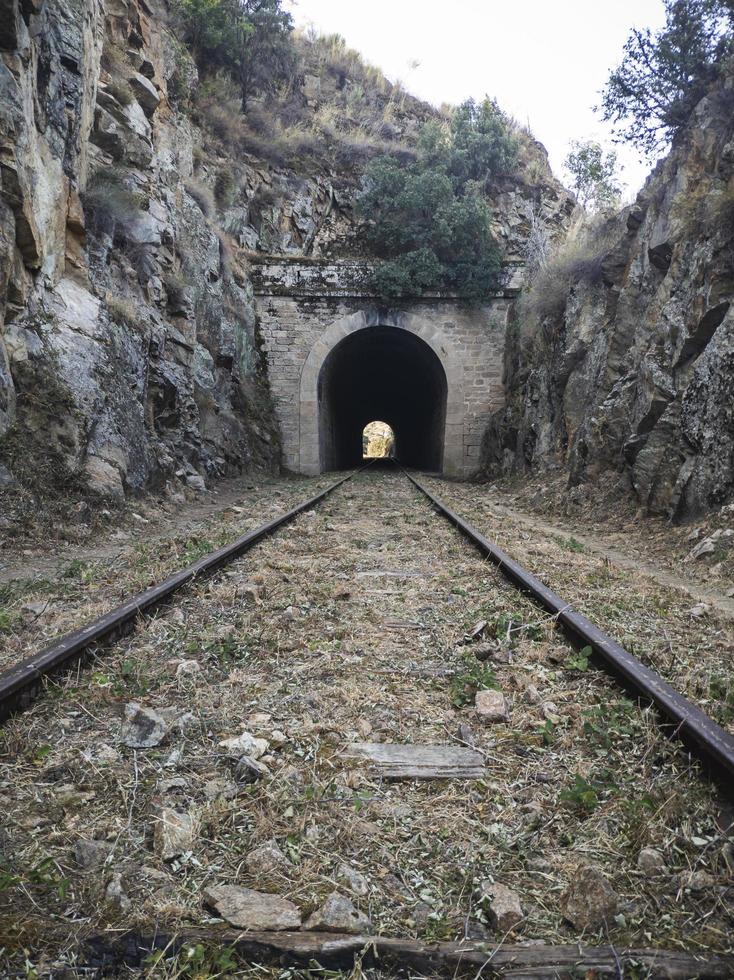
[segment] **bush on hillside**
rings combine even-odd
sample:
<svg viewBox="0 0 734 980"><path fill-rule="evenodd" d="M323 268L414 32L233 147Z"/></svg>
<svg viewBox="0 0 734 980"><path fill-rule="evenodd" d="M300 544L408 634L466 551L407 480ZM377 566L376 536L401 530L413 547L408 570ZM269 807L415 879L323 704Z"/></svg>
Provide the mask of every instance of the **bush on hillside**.
<svg viewBox="0 0 734 980"><path fill-rule="evenodd" d="M358 212L368 222L365 236L374 253L382 259L375 275L375 287L386 297L413 295L434 290L455 292L468 299L487 299L501 284L501 254L491 231L491 213L481 187L494 175L512 166L516 158L516 144L509 123L494 103L488 99L479 106L470 101L459 107L449 123L429 122L418 136L418 159L407 166L390 155L376 159L367 166L364 191L358 201Z"/></svg>
<svg viewBox="0 0 734 980"><path fill-rule="evenodd" d="M283 7L282 0L175 0L174 9L185 41L190 45L200 70L207 75L223 69L237 82L242 108L246 111L248 100L253 94L270 89L291 72L295 62L295 51L290 37L293 27L292 17Z"/></svg>

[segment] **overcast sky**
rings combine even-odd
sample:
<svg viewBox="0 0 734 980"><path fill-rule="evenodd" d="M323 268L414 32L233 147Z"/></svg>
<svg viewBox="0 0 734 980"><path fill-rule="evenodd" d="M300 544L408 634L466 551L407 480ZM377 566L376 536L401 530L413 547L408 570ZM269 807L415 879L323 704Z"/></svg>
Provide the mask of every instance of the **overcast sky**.
<svg viewBox="0 0 734 980"><path fill-rule="evenodd" d="M413 94L436 104L447 102L457 104L469 97L495 96L503 109L530 127L549 152L552 166L559 177L570 140L592 138L609 144L610 131L591 110L611 68L618 64L631 26L659 28L664 21L662 0L618 0L600 5L583 0L390 0L290 0L297 25L314 25L321 33L339 33L392 80L400 79ZM640 187L650 168L650 163L641 163L635 150L618 149L628 196Z"/></svg>

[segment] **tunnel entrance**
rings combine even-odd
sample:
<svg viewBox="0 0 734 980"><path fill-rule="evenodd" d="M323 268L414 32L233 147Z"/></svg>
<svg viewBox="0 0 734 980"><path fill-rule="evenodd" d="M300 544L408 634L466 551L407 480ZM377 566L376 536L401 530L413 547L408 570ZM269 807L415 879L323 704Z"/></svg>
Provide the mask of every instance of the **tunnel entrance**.
<svg viewBox="0 0 734 980"><path fill-rule="evenodd" d="M318 378L319 439L321 470L345 469L360 463L363 457L363 431L367 423L376 419L383 420L394 432L394 455L403 464L420 469L438 471L442 469L448 380L437 356L423 340L408 331L394 327L373 326L354 332L339 342L325 359Z"/></svg>

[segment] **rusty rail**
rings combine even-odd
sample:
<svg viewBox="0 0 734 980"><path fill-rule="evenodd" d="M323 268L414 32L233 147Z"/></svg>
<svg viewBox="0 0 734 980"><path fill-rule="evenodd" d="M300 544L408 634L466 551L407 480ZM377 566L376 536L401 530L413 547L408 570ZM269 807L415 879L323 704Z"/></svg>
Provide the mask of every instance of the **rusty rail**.
<svg viewBox="0 0 734 980"><path fill-rule="evenodd" d="M725 777L724 788L734 794L734 737L678 692L654 671L644 665L618 643L570 605L452 510L406 470L401 467L404 474L417 489L423 493L440 513L445 517L487 557L522 591L531 596L554 615L557 621L576 643L590 647L625 685L643 699L652 702L672 725L675 734L685 741L702 761Z"/></svg>
<svg viewBox="0 0 734 980"><path fill-rule="evenodd" d="M300 514L318 504L361 470L355 470L320 492L271 521L248 532L231 543L208 554L190 566L172 575L161 583L151 587L79 629L62 637L40 652L0 674L0 722L22 709L34 699L45 678L51 677L63 672L83 659L97 645L112 641L129 630L138 616L165 602L183 586L197 579L210 574L245 553L257 543Z"/></svg>

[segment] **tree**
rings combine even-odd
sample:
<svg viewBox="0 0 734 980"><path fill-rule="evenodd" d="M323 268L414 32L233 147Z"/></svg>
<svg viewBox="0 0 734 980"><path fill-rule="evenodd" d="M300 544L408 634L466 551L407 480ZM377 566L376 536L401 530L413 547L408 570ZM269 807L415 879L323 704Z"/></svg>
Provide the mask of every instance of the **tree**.
<svg viewBox="0 0 734 980"><path fill-rule="evenodd" d="M295 53L290 40L293 24L291 15L282 9L282 0L175 0L175 8L181 23L185 41L189 44L201 70L208 73L222 69L232 75L239 85L244 112L250 95L275 83L288 72L294 63Z"/></svg>
<svg viewBox="0 0 734 980"><path fill-rule="evenodd" d="M418 295L429 290L451 290L468 299L486 299L501 282L501 255L491 232L491 212L476 183L467 184L459 194L450 176L441 168L427 168L419 161L407 168L392 157L382 157L372 162L366 170L365 190L357 202L358 212L369 221L366 232L367 241L374 252L382 258L374 277L374 285L384 297Z"/></svg>
<svg viewBox="0 0 734 980"><path fill-rule="evenodd" d="M730 0L665 0L666 25L654 35L649 29L632 31L624 47L624 57L619 67L612 72L603 91L601 108L604 120L614 123L618 142L631 142L653 156L666 146L687 122L694 107L719 75L723 62L734 50L732 31L734 24L734 9Z"/></svg>
<svg viewBox="0 0 734 980"><path fill-rule="evenodd" d="M621 187L617 179L618 165L616 151L610 151L605 153L599 143L591 140L571 142L571 149L564 162L565 167L569 171L578 200L584 206L596 211L612 207L618 202L621 192Z"/></svg>
<svg viewBox="0 0 734 980"><path fill-rule="evenodd" d="M511 134L509 122L494 100L487 97L478 105L473 99L467 100L454 111L451 124L452 149L450 167L452 175L461 182L484 179L489 175L510 171L517 159L517 142Z"/></svg>

